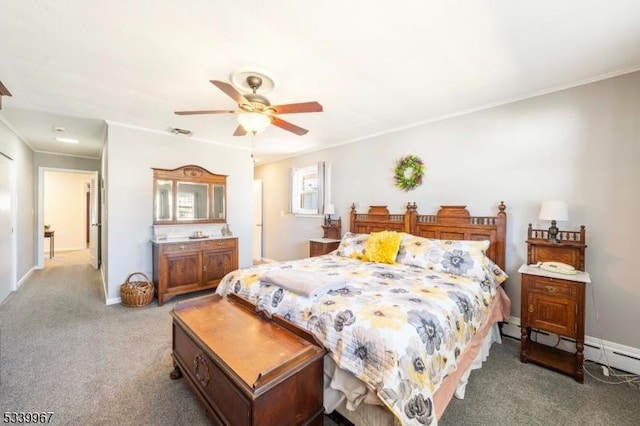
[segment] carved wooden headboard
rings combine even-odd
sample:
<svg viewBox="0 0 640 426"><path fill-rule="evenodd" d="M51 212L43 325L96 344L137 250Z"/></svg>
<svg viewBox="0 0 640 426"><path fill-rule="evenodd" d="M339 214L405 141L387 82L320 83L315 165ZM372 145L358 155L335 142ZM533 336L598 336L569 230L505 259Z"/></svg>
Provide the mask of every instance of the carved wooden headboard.
<svg viewBox="0 0 640 426"><path fill-rule="evenodd" d="M429 238L453 240L490 240L490 246L486 254L501 268L505 270L506 238L506 207L504 203L500 202L496 216L471 216L465 206L441 206L440 210L434 215L417 214L417 203L408 203L406 212L402 214L390 214L386 206L371 206L366 214L357 213L354 204L351 209L350 222L350 231L356 233L368 233L386 230L392 230Z"/></svg>

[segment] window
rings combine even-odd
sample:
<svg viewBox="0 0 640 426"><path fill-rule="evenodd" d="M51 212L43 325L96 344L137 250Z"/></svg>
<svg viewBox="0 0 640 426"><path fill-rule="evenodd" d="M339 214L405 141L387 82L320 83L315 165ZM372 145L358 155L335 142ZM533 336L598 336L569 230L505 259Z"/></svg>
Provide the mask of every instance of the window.
<svg viewBox="0 0 640 426"><path fill-rule="evenodd" d="M291 174L291 193L290 198L291 204L290 209L291 213L301 215L317 215L322 214L324 204L329 202L330 190L330 165L324 162L299 168L293 168Z"/></svg>

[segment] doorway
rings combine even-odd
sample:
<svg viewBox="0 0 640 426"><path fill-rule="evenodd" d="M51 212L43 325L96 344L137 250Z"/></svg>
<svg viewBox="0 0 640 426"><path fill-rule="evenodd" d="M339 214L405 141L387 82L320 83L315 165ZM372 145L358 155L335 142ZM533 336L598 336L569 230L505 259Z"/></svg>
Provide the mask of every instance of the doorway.
<svg viewBox="0 0 640 426"><path fill-rule="evenodd" d="M40 268L60 262L65 262L70 256L75 259L86 259L82 262L92 264L95 268L99 268L98 249L98 225L97 198L96 183L98 179L98 172L92 171L46 168L39 168L39 197L38 220L38 247L38 267Z"/></svg>

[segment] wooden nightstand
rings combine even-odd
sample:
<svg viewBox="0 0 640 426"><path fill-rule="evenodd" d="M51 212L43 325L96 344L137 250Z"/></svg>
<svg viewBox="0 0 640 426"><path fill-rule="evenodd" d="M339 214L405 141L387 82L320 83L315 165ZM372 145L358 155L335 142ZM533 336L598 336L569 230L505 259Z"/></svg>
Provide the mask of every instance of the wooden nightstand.
<svg viewBox="0 0 640 426"><path fill-rule="evenodd" d="M326 254L338 248L339 244L341 240L337 239L327 238L319 238L315 239L310 239L310 257L318 256Z"/></svg>
<svg viewBox="0 0 640 426"><path fill-rule="evenodd" d="M522 274L521 298L522 302L521 313L521 351L520 358L522 362L530 361L572 376L579 382L583 382L584 378L582 366L584 358L585 296L585 286L590 283L590 275L585 272L579 272L575 275L567 275L545 271L537 267L522 264L518 272ZM531 340L531 328L575 339L576 349L575 354L535 342Z"/></svg>
<svg viewBox="0 0 640 426"><path fill-rule="evenodd" d="M585 230L584 226L578 231L560 231L561 242L557 243L549 242L547 230L535 230L529 225L527 245L528 249L527 264L521 266L518 271L521 275L521 347L520 360L525 363L530 361L574 377L579 383L584 381L583 363L584 359L585 309L585 287L591 282L589 274L584 271ZM531 340L531 329L547 332L575 340L576 352L572 353ZM559 261L573 266L578 272L573 275L547 271L532 265L549 261Z"/></svg>

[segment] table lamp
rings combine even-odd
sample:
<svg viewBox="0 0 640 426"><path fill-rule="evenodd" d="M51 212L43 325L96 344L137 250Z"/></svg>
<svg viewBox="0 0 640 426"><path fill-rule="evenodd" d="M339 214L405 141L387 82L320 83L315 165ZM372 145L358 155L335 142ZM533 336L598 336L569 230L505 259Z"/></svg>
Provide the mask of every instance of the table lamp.
<svg viewBox="0 0 640 426"><path fill-rule="evenodd" d="M331 215L334 214L335 214L335 206L332 204L325 204L324 209L324 213L326 216L327 223L330 227L331 225L331 220L332 222Z"/></svg>
<svg viewBox="0 0 640 426"><path fill-rule="evenodd" d="M542 204L539 215L539 220L547 220L551 221L551 226L548 230L548 241L554 243L559 243L558 234L558 229L556 225L557 221L568 221L568 207L566 202L562 201L544 201Z"/></svg>

